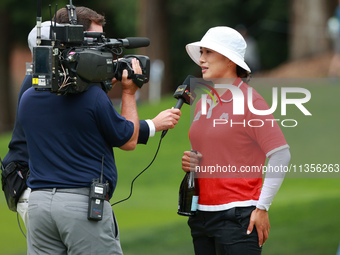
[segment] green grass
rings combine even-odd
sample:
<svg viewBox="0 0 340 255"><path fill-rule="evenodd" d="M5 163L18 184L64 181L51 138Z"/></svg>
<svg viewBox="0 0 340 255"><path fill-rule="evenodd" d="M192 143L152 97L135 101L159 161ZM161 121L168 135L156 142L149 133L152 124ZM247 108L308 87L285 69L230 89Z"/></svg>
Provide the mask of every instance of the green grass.
<svg viewBox="0 0 340 255"><path fill-rule="evenodd" d="M188 134L190 112L188 106L184 105L182 109L182 118L174 130L170 130L163 140L159 153L153 165L135 181L132 197L127 201L113 207L117 217L120 229L120 236L124 254L129 255L150 255L157 254L192 255L193 251L191 239L186 217L177 215L177 200L179 184L184 174L181 169L181 159L183 151L190 149ZM305 174L288 174L269 211L271 226L270 236L262 251L264 255L274 254L313 255L336 254L340 239L340 220L339 216L340 206L340 174L316 176ZM282 128L292 153L291 164L319 163L334 164L339 162L340 122L338 113L339 105L340 86L327 85L311 87L312 99L305 107L314 115L305 117L301 112L293 107L287 109L289 114L284 119L294 118L300 123L294 128ZM122 199L128 196L132 179L149 164L153 157L158 145L160 134L156 134L146 146L140 145L134 152L115 150L119 179L112 203ZM25 254L26 245L25 240L17 226L16 215L8 210L3 195L0 195L0 239L1 244L0 253L8 255ZM172 107L176 101L169 96L157 105L143 104L139 106L139 112L140 118L151 118L164 109ZM10 134L1 134L0 139L0 156L4 157L7 151ZM258 90L270 102L271 90L261 86ZM275 116L282 119L279 109ZM307 85L300 86L309 89Z"/></svg>

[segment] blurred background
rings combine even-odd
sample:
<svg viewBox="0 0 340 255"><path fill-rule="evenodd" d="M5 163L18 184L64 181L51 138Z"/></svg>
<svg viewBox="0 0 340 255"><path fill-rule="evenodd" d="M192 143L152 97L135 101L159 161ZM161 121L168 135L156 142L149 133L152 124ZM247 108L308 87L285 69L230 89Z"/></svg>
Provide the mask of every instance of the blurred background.
<svg viewBox="0 0 340 255"><path fill-rule="evenodd" d="M149 37L151 41L150 47L138 49L133 52L150 56L153 66L151 77L153 84L161 79L160 88L149 93L149 88L153 86L144 86L141 92L141 100L158 100L160 95L171 93L185 78L189 74L200 76L199 69L186 54L185 45L191 42L198 41L211 26L225 25L238 29L245 37L248 43L248 51L246 59L253 71L253 77L261 72L266 76L297 77L327 77L331 60L333 55L333 35L328 28L329 19L335 16L335 10L338 4L338 0L293 0L289 1L275 0L268 1L262 0L216 0L208 2L201 0L162 0L86 1L74 0L72 4L87 6L106 16L107 24L104 29L108 38L121 38L135 36ZM0 131L11 130L14 119L18 90L25 74L25 63L31 61L31 55L27 46L27 35L36 24L36 1L32 0L28 1L4 0L0 3L0 26L1 31L0 50ZM69 2L64 0L43 2L43 21L50 20L49 2L54 13L56 3L58 9L65 6ZM335 21L334 29L337 33L340 27ZM290 68L294 63L298 63L298 68ZM132 51L125 51L124 54L128 54ZM289 67L285 64L292 63ZM115 93L111 92L113 98Z"/></svg>
<svg viewBox="0 0 340 255"><path fill-rule="evenodd" d="M104 29L108 38L121 38L139 36L151 38L150 47L133 50L124 50L124 54L141 54L149 56L151 60L150 82L139 91L139 114L141 119L153 117L162 110L172 107L176 102L171 96L188 74L200 77L200 68L192 62L185 50L185 44L200 40L209 27L222 25L232 27L243 33L248 45L246 60L252 70L254 78L272 78L285 86L288 78L294 80L295 86L309 88L313 97L306 107L314 114L309 119L297 111L287 118L295 118L300 122L297 128L283 128L283 132L291 148L293 164L314 163L339 164L340 125L339 114L339 94L340 58L337 49L340 27L337 14L338 0L252 0L141 0L107 1L73 0L73 5L89 7L104 15L107 23ZM168 132L155 163L136 183L133 198L114 207L120 225L122 245L126 254L193 254L190 234L184 217L176 215L179 183L183 177L180 165L182 153L190 148L188 134L190 114L189 107L183 107L181 120L174 130ZM296 178L287 178L273 203L270 213L272 229L270 237L264 248L264 254L337 254L340 238L340 220L338 216L340 208L340 188L339 174L316 179L306 175ZM1 0L0 5L0 158L5 157L15 118L18 91L25 74L25 62L31 62L32 57L27 44L28 33L36 24L36 1ZM156 150L159 139L157 135L147 144L130 153L115 151L120 178L113 200L117 201L128 196L131 181L151 160ZM26 240L20 232L15 213L8 211L4 196L0 194L0 254L25 254ZM64 7L69 1L43 1L43 21L50 20L48 4L52 4L52 14L56 4L58 9ZM255 87L271 104L271 87L279 84L263 82L267 85ZM113 101L119 103L120 92L118 86L108 93ZM311 87L307 79L313 78L319 81Z"/></svg>

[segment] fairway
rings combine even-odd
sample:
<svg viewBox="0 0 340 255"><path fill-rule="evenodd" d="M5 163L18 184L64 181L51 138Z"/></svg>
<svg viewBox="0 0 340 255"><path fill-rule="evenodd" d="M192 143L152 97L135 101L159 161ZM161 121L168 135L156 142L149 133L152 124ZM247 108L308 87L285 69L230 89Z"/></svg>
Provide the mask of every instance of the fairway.
<svg viewBox="0 0 340 255"><path fill-rule="evenodd" d="M190 123L190 108L187 104L182 109L182 116L176 128L169 131L162 141L159 153L153 165L135 181L132 198L113 207L119 224L121 243L125 255L151 255L155 254L170 255L194 255L186 217L177 215L178 188L185 173L181 170L181 158L184 150L190 150L188 135ZM297 172L289 172L269 211L271 230L268 240L263 249L263 255L288 255L335 255L338 249L340 240L340 172L325 173ZM312 95L311 100L304 105L313 115L305 116L295 106L288 106L286 119L295 119L299 124L295 127L281 127L290 147L292 158L290 163L297 166L308 164L340 164L340 134L339 103L340 85L321 80L318 84L310 85L302 79L299 86L308 89ZM115 149L118 172L118 184L111 203L124 199L129 195L131 180L150 163L156 151L160 137L159 133L146 145L140 145L133 153ZM0 254L13 255L26 254L26 240L20 232L16 218L16 214L8 210L3 194L0 194ZM176 100L170 96L163 99L160 104L139 104L139 115L140 119L153 118L159 111L175 106ZM255 83L250 83L271 105L271 86L259 86ZM0 158L6 155L10 134L1 134L0 139ZM278 119L282 119L279 108L273 115Z"/></svg>

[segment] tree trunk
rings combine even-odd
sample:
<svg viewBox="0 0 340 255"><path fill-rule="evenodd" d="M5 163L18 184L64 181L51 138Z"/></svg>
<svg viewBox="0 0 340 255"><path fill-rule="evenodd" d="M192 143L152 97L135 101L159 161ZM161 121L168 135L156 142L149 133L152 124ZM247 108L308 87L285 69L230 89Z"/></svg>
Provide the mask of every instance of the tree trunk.
<svg viewBox="0 0 340 255"><path fill-rule="evenodd" d="M11 101L10 74L9 65L10 61L9 61L11 49L12 49L11 45L12 41L10 34L11 34L10 27L10 19L7 11L2 9L0 12L0 30L3 36L1 37L0 44L0 75L1 79L0 84L0 132L10 130L14 115L13 112Z"/></svg>
<svg viewBox="0 0 340 255"><path fill-rule="evenodd" d="M326 52L331 48L327 34L327 21L334 11L329 9L331 5L333 7L337 0L291 0L291 22L290 33L291 31L290 40L290 50L289 54L290 60L294 60L303 58Z"/></svg>
<svg viewBox="0 0 340 255"><path fill-rule="evenodd" d="M138 36L147 37L149 38L151 42L149 47L139 49L140 54L149 56L152 65L157 60L162 60L164 68L164 73L161 84L161 94L165 94L170 92L172 87L169 57L168 54L168 44L167 23L166 0L139 0L138 3L138 28L137 30ZM141 99L148 99L149 90L150 86L146 86L142 88Z"/></svg>

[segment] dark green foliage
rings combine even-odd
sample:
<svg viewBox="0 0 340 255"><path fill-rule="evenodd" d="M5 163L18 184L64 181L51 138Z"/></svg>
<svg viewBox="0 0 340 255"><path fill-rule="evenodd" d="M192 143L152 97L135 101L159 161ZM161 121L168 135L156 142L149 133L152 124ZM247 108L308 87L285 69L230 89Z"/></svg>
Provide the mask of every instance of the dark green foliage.
<svg viewBox="0 0 340 255"><path fill-rule="evenodd" d="M181 1L168 1L168 9L171 14L171 19L169 25L169 29L171 44L171 52L173 71L178 79L176 84L181 82L182 77L186 77L188 73L195 75L200 75L200 69L191 60L186 53L185 49L185 45L192 42L200 40L204 34L210 27L217 26L227 26L235 28L237 25L242 24L248 28L249 34L257 40L260 53L261 64L263 69L269 69L275 67L287 59L288 23L289 4L285 1L277 0L270 1L260 0L255 1L245 0L218 0L209 2L201 0L185 0Z"/></svg>

